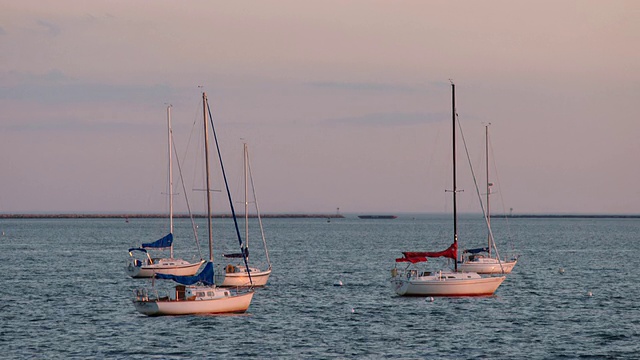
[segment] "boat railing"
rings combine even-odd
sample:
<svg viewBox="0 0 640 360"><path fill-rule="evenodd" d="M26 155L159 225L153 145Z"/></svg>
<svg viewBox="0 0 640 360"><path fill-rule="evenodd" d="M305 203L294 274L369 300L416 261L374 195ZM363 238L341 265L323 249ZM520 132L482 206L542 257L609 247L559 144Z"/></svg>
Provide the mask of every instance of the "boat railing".
<svg viewBox="0 0 640 360"><path fill-rule="evenodd" d="M135 301L139 301L162 300L176 300L169 295L170 292L162 290L160 292L157 288L153 288L150 290L146 288L140 288L138 289L134 289L133 292Z"/></svg>
<svg viewBox="0 0 640 360"><path fill-rule="evenodd" d="M391 269L391 278L402 277L404 277L408 279L415 278L421 276L427 276L431 275L431 273L427 271L420 271L417 269L399 269L395 267Z"/></svg>
<svg viewBox="0 0 640 360"><path fill-rule="evenodd" d="M133 291L134 295L134 299L137 301L149 301L148 290L143 288L141 289L134 289Z"/></svg>
<svg viewBox="0 0 640 360"><path fill-rule="evenodd" d="M405 275L407 279L416 278L418 275L418 270L412 269L411 270L407 270L405 271Z"/></svg>

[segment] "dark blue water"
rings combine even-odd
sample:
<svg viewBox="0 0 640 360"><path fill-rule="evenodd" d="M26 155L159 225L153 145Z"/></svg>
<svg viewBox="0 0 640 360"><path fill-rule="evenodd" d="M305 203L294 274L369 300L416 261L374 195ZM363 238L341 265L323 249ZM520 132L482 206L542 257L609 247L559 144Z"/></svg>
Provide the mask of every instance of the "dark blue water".
<svg viewBox="0 0 640 360"><path fill-rule="evenodd" d="M387 284L391 267L402 250L442 250L451 243L451 221L444 217L401 217L395 220L323 219L266 219L265 224L274 271L267 288L258 290L247 314L239 316L197 316L148 318L137 313L131 303L132 290L146 281L127 278L123 270L129 246L163 234L164 220L133 219L129 224L120 219L40 220L0 220L0 269L3 275L0 290L0 353L3 358L237 358L249 356L259 358L422 358L473 359L640 358L640 275L640 219L518 219L494 221L494 232L503 253L513 248L523 257L493 298L436 298L433 303L421 298L398 298ZM481 220L461 220L461 240L481 247L485 235ZM188 232L188 223L178 222L176 253L193 256L193 240L183 241L178 234ZM332 286L337 279L345 284L341 287Z"/></svg>

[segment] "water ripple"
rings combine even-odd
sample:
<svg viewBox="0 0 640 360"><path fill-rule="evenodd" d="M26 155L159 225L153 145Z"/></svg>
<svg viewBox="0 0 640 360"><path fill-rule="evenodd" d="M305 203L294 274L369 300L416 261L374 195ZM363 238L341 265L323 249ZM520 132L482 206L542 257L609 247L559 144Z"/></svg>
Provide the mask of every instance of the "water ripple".
<svg viewBox="0 0 640 360"><path fill-rule="evenodd" d="M525 255L494 297L435 299L396 297L386 282L395 257L403 250L440 248L448 242L450 225L448 220L427 218L412 220L399 219L387 222L348 219L329 222L318 219L270 219L265 223L274 270L268 287L258 290L247 314L240 316L198 316L149 318L136 313L131 303L131 292L141 281L126 278L123 269L127 246L147 240L158 229L165 229L161 219L137 220L129 224L113 219L3 220L0 225L6 234L0 240L0 268L5 275L0 292L0 342L3 358L125 358L130 359L251 358L334 359L354 358L447 359L514 359L637 358L640 348L640 290L635 281L640 260L629 255L639 252L640 220L564 219L516 219L510 223L510 232L517 235L513 245ZM481 221L461 220L461 239L483 238ZM494 234L498 238L506 232L506 225L495 219ZM190 224L178 221L176 232L189 231ZM177 243L177 251L188 254L190 245ZM344 286L332 286L339 279Z"/></svg>

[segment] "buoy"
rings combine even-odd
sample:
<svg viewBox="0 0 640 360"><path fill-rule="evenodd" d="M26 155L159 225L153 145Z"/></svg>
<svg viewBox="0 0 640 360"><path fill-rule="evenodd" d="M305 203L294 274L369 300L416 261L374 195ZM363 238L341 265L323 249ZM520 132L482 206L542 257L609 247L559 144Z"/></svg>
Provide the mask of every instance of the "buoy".
<svg viewBox="0 0 640 360"><path fill-rule="evenodd" d="M559 268L558 272L561 274L564 274L565 271L564 268L560 267L562 268Z"/></svg>
<svg viewBox="0 0 640 360"><path fill-rule="evenodd" d="M425 299L430 302L434 302L435 299L432 297L428 297L430 298Z"/></svg>
<svg viewBox="0 0 640 360"><path fill-rule="evenodd" d="M333 285L336 286L343 286L343 285L342 281L338 280L336 281L335 281Z"/></svg>
<svg viewBox="0 0 640 360"><path fill-rule="evenodd" d="M351 308L351 312L354 313L356 312L354 308Z"/></svg>
<svg viewBox="0 0 640 360"><path fill-rule="evenodd" d="M587 294L588 297L592 297L593 295L591 291L590 290Z"/></svg>

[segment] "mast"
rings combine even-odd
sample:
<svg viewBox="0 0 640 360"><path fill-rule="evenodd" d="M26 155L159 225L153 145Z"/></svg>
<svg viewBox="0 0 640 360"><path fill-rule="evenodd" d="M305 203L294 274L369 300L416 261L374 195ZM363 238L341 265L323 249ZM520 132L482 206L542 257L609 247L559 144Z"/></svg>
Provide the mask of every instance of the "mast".
<svg viewBox="0 0 640 360"><path fill-rule="evenodd" d="M488 128L490 124L485 126L485 144L486 166L486 207L487 225L489 229L490 227L491 218L490 213L490 204L491 186L493 185L489 180L489 135ZM487 238L488 244L488 252L490 258L491 256L491 232L492 231L488 230Z"/></svg>
<svg viewBox="0 0 640 360"><path fill-rule="evenodd" d="M210 178L209 163L208 137L207 114L207 99L206 94L204 91L202 95L203 99L203 112L204 132L205 158L206 180L207 208L208 239L209 247L209 261L213 263L213 256L212 233L211 204Z"/></svg>
<svg viewBox="0 0 640 360"><path fill-rule="evenodd" d="M167 108L168 139L168 153L169 169L169 204L170 222L170 226L169 233L173 235L173 186L172 163L172 142L171 113L171 109L172 105L168 105ZM170 248L170 257L172 258L174 257L173 250L173 241Z"/></svg>
<svg viewBox="0 0 640 360"><path fill-rule="evenodd" d="M247 259L248 257L249 232L248 213L248 169L247 171L248 163L248 158L247 145L245 142L243 148L244 171L245 191L244 195L245 215L245 250L247 250Z"/></svg>
<svg viewBox="0 0 640 360"><path fill-rule="evenodd" d="M454 235L454 247L456 250L456 258L454 261L454 268L457 273L457 242L458 238L457 219L457 194L456 171L456 118L455 95L455 85L452 81L451 85L452 89L452 127L453 167L453 213Z"/></svg>

